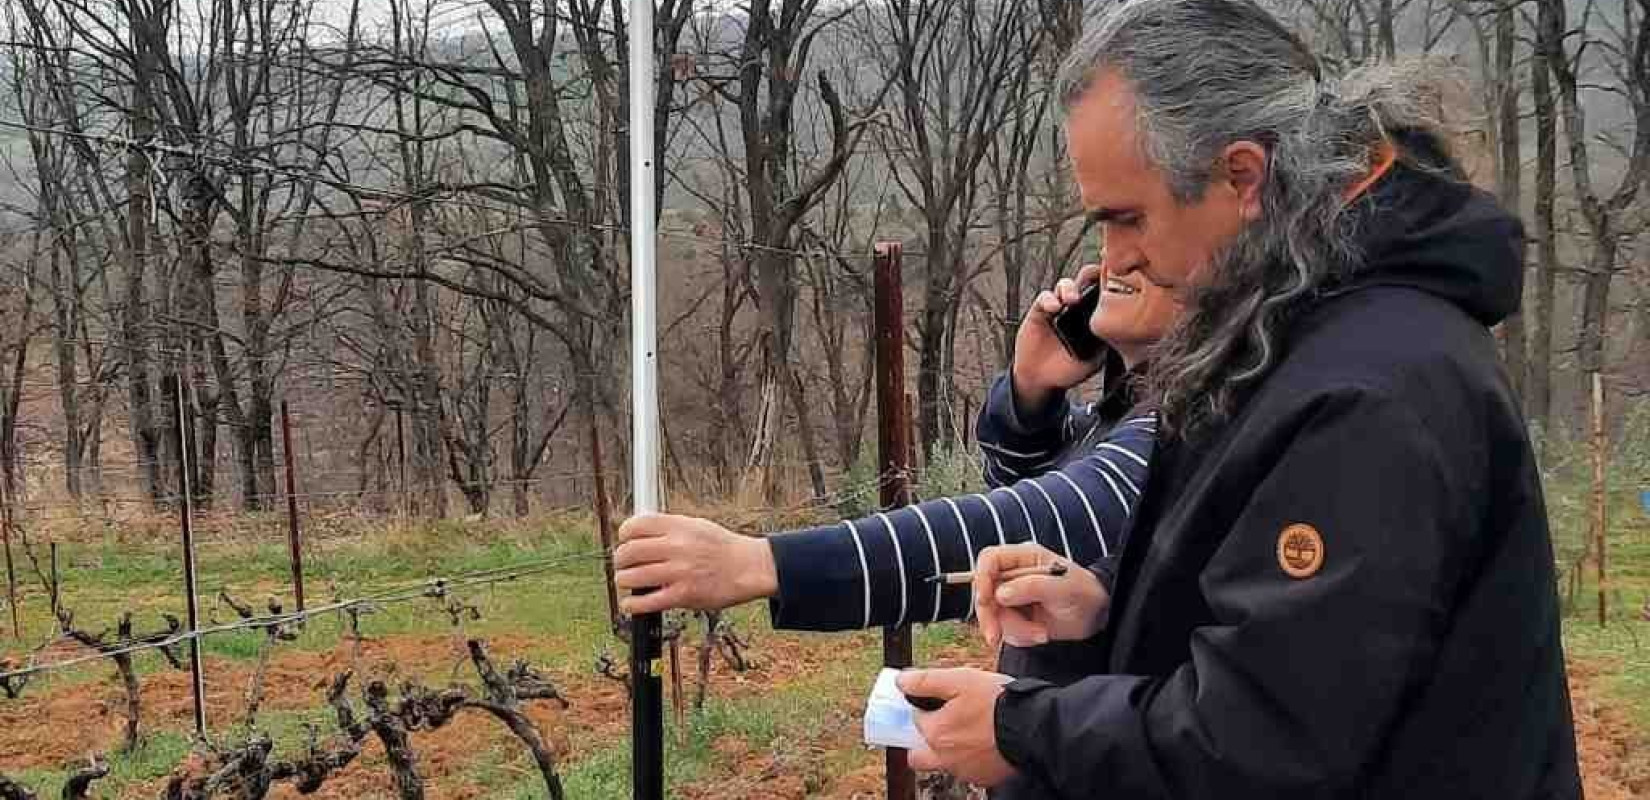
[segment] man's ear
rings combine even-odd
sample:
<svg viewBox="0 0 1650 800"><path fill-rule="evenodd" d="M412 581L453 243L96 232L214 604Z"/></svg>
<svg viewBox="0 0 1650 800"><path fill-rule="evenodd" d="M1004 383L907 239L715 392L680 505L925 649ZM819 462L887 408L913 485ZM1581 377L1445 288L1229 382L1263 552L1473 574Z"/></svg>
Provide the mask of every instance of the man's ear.
<svg viewBox="0 0 1650 800"><path fill-rule="evenodd" d="M1238 201L1239 212L1244 222L1253 222L1259 219L1262 213L1262 192L1268 169L1267 151L1257 142L1243 140L1228 145L1222 154L1223 179L1228 182Z"/></svg>

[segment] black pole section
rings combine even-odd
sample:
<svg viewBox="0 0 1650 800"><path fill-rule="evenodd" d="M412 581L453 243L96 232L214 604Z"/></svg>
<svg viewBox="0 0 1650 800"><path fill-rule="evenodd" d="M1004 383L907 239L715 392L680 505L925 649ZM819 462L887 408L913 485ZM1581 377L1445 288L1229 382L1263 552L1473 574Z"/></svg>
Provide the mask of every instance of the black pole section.
<svg viewBox="0 0 1650 800"><path fill-rule="evenodd" d="M288 534L289 556L296 610L301 613L305 607L303 583L303 570L301 536L297 509L294 460L292 448L291 428L287 401L283 399L280 406L286 486L286 495L289 527Z"/></svg>
<svg viewBox="0 0 1650 800"><path fill-rule="evenodd" d="M204 680L199 638L195 634L199 629L198 598L192 522L193 510L192 486L190 468L190 449L192 442L186 408L185 386L180 373L172 377L175 391L175 427L178 451L178 487L180 522L183 553L186 609L188 630L191 635L189 646L194 721L196 736L204 741L206 734L206 720L204 698Z"/></svg>
<svg viewBox="0 0 1650 800"><path fill-rule="evenodd" d="M630 662L632 716L633 800L663 800L663 710L662 679L658 666L662 651L659 614L643 614L632 618L630 629L631 640Z"/></svg>

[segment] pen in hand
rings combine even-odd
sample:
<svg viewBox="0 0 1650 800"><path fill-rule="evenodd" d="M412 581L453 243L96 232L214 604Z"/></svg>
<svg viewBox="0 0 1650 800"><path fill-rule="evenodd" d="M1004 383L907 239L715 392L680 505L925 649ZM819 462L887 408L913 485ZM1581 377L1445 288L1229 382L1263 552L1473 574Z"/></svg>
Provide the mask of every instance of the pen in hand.
<svg viewBox="0 0 1650 800"><path fill-rule="evenodd" d="M1067 574L1068 566L1064 561L1055 561L1051 563L1008 570L1001 574L1000 580L1004 582L1035 575L1060 576ZM925 579L927 583L942 583L946 585L962 585L971 584L975 576L974 571L965 571L938 574L930 576Z"/></svg>

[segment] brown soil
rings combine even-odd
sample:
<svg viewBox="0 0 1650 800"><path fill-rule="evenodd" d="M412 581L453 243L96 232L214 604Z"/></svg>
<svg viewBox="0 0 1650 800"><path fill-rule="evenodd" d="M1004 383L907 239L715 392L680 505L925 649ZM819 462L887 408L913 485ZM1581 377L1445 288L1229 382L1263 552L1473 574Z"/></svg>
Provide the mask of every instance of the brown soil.
<svg viewBox="0 0 1650 800"><path fill-rule="evenodd" d="M712 773L675 793L686 800L868 799L882 796L882 755L858 743L858 697L842 697L830 703L814 733L761 749L733 736L716 741ZM112 668L108 678L47 692L32 689L20 700L0 703L0 772L61 767L92 752L108 752L119 745L124 718L124 700ZM359 675L385 678L393 686L410 677L438 687L453 677L473 683L474 675L454 638L446 636L397 636L365 641L357 663L347 642L322 653L279 652L266 678L265 711L317 709L333 675L355 664ZM1620 710L1603 702L1595 688L1596 667L1578 663L1571 668L1571 685L1587 798L1605 800L1650 797L1650 755L1642 745L1646 740ZM623 737L629 724L624 686L600 676L584 665L544 665L572 706L565 711L553 702L535 702L529 708L559 760L577 758ZM467 712L439 731L415 733L415 744L431 798L471 800L487 794L466 775L482 754L520 748L503 726L481 713ZM866 645L851 637L811 637L764 636L752 651L753 669L736 674L717 658L711 684L712 698L745 696L788 684ZM168 670L143 677L144 730L185 730L190 722L188 673ZM394 796L380 746L369 736L361 758L310 797L337 799ZM244 695L252 664L209 658L208 714L218 731L238 723L244 712ZM489 650L501 666L540 641L523 635L492 637ZM950 648L929 663L988 666L990 660L975 647ZM690 643L681 650L685 689L691 693L695 649ZM123 793L128 798L157 797L164 779ZM270 797L291 800L300 797L291 787L280 787ZM424 665L416 676L399 672L410 664Z"/></svg>
<svg viewBox="0 0 1650 800"><path fill-rule="evenodd" d="M1650 747L1647 732L1636 730L1621 709L1604 701L1594 684L1597 674L1596 666L1580 662L1571 663L1569 672L1571 697L1577 734L1579 755L1587 800L1621 800L1650 797Z"/></svg>

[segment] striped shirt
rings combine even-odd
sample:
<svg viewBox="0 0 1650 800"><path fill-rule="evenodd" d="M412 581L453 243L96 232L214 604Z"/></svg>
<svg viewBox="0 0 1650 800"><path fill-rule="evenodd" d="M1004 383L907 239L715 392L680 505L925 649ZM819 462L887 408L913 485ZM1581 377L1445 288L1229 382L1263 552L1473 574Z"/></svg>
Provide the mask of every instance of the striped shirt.
<svg viewBox="0 0 1650 800"><path fill-rule="evenodd" d="M1023 418L1015 408L1006 376L995 385L978 425L982 462L989 489L982 493L931 500L863 518L770 536L780 589L769 605L777 629L839 630L967 618L974 612L971 586L948 586L927 580L936 574L972 569L982 549L996 545L1033 541L1084 566L1112 560L1120 551L1145 478L1156 434L1155 414L1131 416L1102 434L1092 422L1092 406L1074 410L1062 401L1033 419Z"/></svg>

